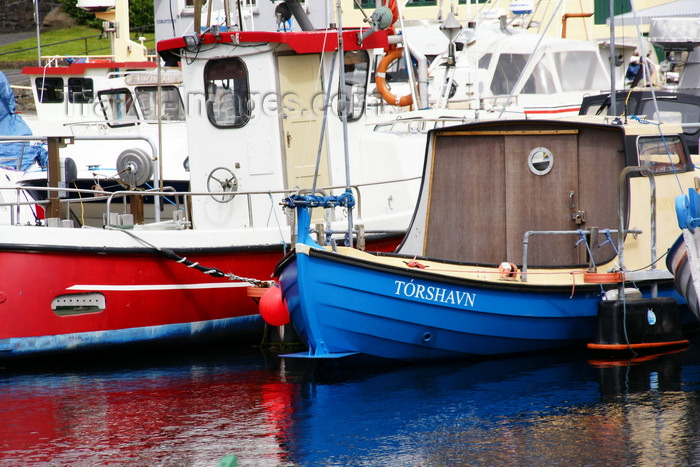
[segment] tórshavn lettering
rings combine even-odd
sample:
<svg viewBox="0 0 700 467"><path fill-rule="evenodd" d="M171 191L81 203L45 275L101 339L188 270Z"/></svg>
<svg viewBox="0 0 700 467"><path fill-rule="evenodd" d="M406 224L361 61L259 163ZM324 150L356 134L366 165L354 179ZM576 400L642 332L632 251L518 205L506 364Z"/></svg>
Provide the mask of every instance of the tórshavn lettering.
<svg viewBox="0 0 700 467"><path fill-rule="evenodd" d="M396 287L395 295L399 295L416 298L423 300L455 305L460 305L466 307L473 307L474 305L476 294L432 286L426 286L422 284L415 284L412 282L397 281L395 281Z"/></svg>

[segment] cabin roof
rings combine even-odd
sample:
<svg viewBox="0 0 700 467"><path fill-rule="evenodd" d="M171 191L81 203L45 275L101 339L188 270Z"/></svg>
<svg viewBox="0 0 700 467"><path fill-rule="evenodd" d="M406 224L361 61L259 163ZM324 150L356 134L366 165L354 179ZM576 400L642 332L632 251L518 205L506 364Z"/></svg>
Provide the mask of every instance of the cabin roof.
<svg viewBox="0 0 700 467"><path fill-rule="evenodd" d="M613 118L608 116L577 115L569 117L542 120L538 119L521 119L487 120L459 125L436 128L429 132L438 134L453 131L475 131L486 128L495 129L502 127L526 126L539 127L546 123L550 128L592 127L606 127L612 130L617 130L628 136L639 135L658 135L662 132L667 135L679 134L683 132L680 125L671 123L659 123L648 121L638 121L629 117L625 122L624 116L621 120L622 124L612 124Z"/></svg>
<svg viewBox="0 0 700 467"><path fill-rule="evenodd" d="M136 70L153 69L157 68L157 63L153 61L119 62L115 62L108 60L103 61L87 62L73 63L67 66L47 67L24 67L21 74L26 75L57 76L71 75L76 76L86 74L89 70L102 69Z"/></svg>
<svg viewBox="0 0 700 467"><path fill-rule="evenodd" d="M298 53L315 53L335 51L338 47L338 30L318 30L316 31L288 32L254 31L222 32L217 36L211 33L204 34L199 36L200 44L208 45L213 44L231 44L235 45L247 43L274 43L285 44ZM372 34L359 45L357 39L358 35L363 29L350 29L343 31L343 46L346 51L365 49L386 48L388 44L387 31L378 31ZM188 47L183 36L161 41L156 45L159 53Z"/></svg>

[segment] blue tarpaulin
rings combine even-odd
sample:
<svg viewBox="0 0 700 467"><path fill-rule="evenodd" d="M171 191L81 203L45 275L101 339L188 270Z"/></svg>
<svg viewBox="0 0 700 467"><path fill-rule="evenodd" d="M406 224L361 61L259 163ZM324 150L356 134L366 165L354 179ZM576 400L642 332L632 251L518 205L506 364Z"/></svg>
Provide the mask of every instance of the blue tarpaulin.
<svg viewBox="0 0 700 467"><path fill-rule="evenodd" d="M20 170L26 170L36 161L41 167L46 167L49 152L41 145L25 141L23 142L8 143L0 142L0 166ZM16 111L16 103L14 94L4 73L0 71L0 136L28 136L32 135L31 129Z"/></svg>

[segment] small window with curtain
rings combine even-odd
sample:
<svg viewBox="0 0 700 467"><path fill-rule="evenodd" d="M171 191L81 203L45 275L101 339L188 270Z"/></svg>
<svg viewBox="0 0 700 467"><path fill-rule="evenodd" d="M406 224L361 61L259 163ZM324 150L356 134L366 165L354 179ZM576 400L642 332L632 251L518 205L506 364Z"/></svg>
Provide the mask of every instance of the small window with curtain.
<svg viewBox="0 0 700 467"><path fill-rule="evenodd" d="M94 93L93 80L90 78L83 78L73 77L68 79L68 94L69 102L80 104L88 104L93 102L94 98Z"/></svg>
<svg viewBox="0 0 700 467"><path fill-rule="evenodd" d="M60 103L64 102L64 82L62 78L52 77L48 77L44 78L36 78L35 83L39 102L44 103Z"/></svg>
<svg viewBox="0 0 700 467"><path fill-rule="evenodd" d="M369 56L366 50L357 50L344 52L344 68L345 90L344 95L339 88L339 95L345 97L344 101L346 105L344 107L347 111L347 117L348 121L353 121L358 119L363 115L364 108L369 66ZM339 107L339 116L342 117L342 113L343 107Z"/></svg>
<svg viewBox="0 0 700 467"><path fill-rule="evenodd" d="M243 61L237 58L220 59L212 60L206 64L204 73L205 87L205 99L208 119L215 126L219 128L236 128L244 126L250 118L249 103L249 90L247 70Z"/></svg>

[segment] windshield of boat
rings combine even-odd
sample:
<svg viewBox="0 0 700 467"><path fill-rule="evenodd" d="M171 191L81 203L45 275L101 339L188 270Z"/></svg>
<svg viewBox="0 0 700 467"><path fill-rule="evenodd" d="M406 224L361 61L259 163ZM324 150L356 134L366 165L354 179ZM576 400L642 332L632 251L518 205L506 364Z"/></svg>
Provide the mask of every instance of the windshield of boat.
<svg viewBox="0 0 700 467"><path fill-rule="evenodd" d="M570 51L556 52L552 54L554 61L557 73L560 78L561 86L563 91L578 91L596 89L602 90L609 87L606 73L596 53L592 51L577 51Z"/></svg>
<svg viewBox="0 0 700 467"><path fill-rule="evenodd" d="M124 88L98 92L98 97L101 110L110 127L115 127L133 125L138 120L138 116L131 92L128 89Z"/></svg>
<svg viewBox="0 0 700 467"><path fill-rule="evenodd" d="M529 58L529 54L503 53L499 55L491 83L490 89L493 95L507 95L511 93L525 67ZM551 94L557 92L555 85L555 80L553 75L553 71L547 61L541 60L534 65L531 73L527 76L522 78L525 80L520 92L524 94ZM486 64L486 60L490 61L490 57L483 56L480 62Z"/></svg>
<svg viewBox="0 0 700 467"><path fill-rule="evenodd" d="M185 121L185 116L184 107L177 87L173 86L161 86L161 119L168 121ZM158 95L158 86L140 86L136 88L136 96L144 119L155 121L158 119L157 109Z"/></svg>
<svg viewBox="0 0 700 467"><path fill-rule="evenodd" d="M658 98L655 104L652 99L644 100L643 105L642 114L649 116L650 120L661 121L665 123L696 123L700 122L700 105L696 102L679 102L675 100L670 100ZM659 115L656 112L656 105L658 105Z"/></svg>
<svg viewBox="0 0 700 467"><path fill-rule="evenodd" d="M518 92L522 94L552 94L557 92L557 81L562 91L581 91L594 89L605 89L607 85L606 73L596 55L593 51L583 51L577 50L555 52L542 55L532 67L530 73L521 77L522 87ZM531 55L523 53L501 53L495 66L490 86L490 90L493 95L507 95L512 92ZM480 66L486 66L491 60L490 56L484 55L480 60Z"/></svg>

